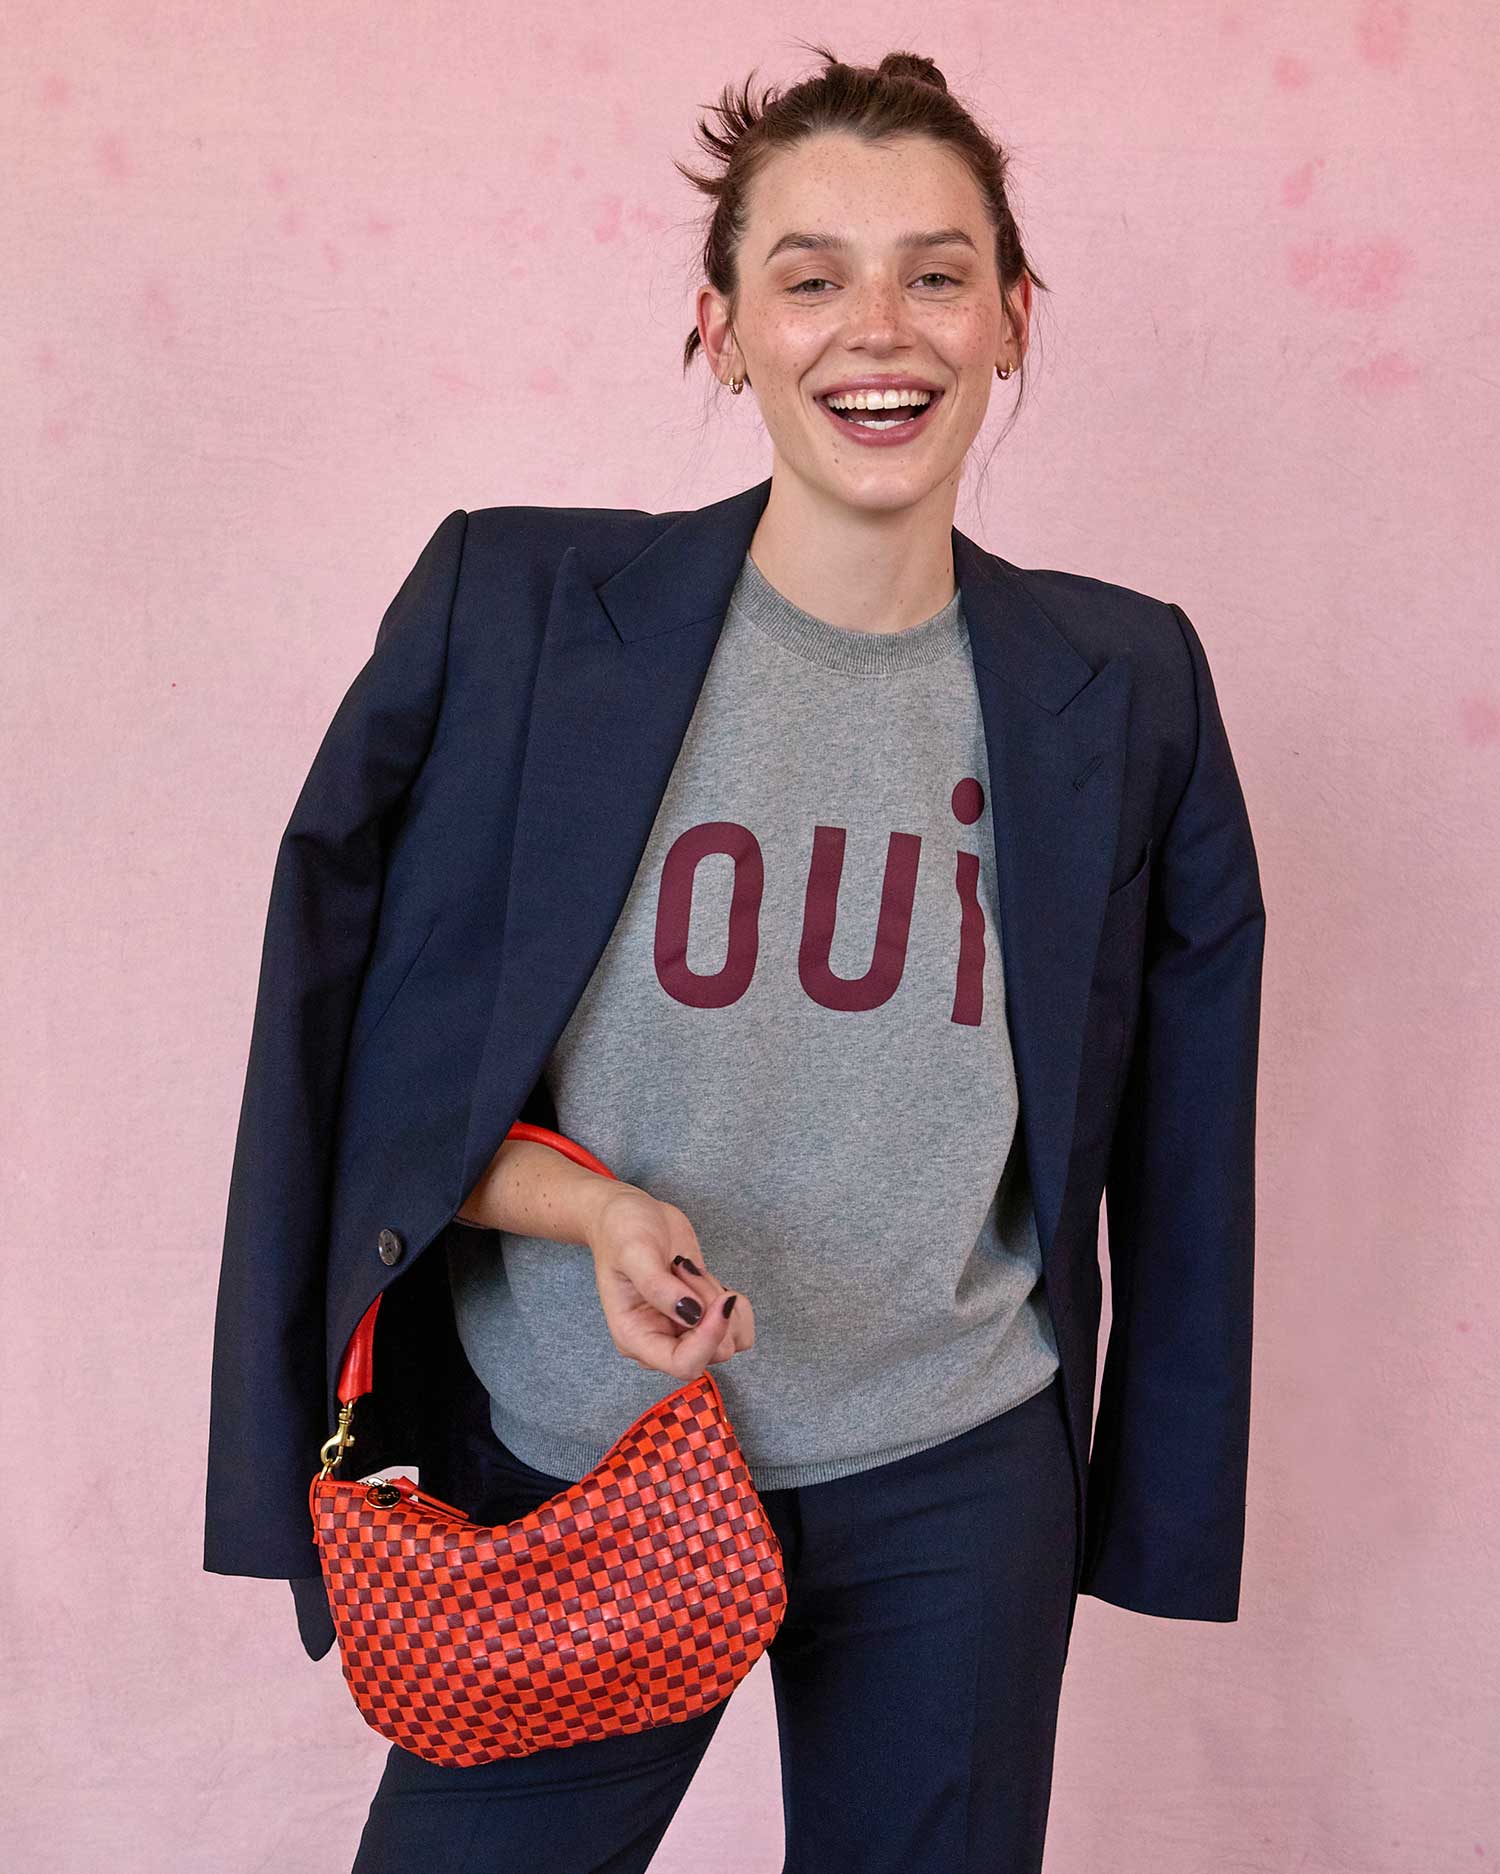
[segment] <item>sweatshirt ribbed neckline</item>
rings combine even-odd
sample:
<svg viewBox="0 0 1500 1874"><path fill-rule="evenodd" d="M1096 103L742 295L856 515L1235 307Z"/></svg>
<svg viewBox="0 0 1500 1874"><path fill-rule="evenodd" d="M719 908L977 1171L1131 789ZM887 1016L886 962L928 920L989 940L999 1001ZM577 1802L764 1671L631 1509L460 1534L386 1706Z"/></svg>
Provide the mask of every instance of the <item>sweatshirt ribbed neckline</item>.
<svg viewBox="0 0 1500 1874"><path fill-rule="evenodd" d="M826 669L857 674L884 674L929 665L956 653L968 640L959 589L940 611L917 625L893 632L871 632L834 625L796 606L766 579L747 551L730 599L730 609L797 655Z"/></svg>

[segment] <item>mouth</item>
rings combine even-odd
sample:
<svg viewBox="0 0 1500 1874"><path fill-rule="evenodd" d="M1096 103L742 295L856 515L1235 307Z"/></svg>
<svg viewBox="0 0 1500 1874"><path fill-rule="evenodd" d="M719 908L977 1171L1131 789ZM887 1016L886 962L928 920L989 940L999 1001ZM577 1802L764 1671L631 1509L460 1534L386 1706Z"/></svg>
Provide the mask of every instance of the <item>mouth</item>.
<svg viewBox="0 0 1500 1874"><path fill-rule="evenodd" d="M944 395L943 391L936 390L924 406L899 406L881 410L833 409L822 395L815 399L831 421L851 440L867 445L884 446L904 443L916 437L928 426Z"/></svg>

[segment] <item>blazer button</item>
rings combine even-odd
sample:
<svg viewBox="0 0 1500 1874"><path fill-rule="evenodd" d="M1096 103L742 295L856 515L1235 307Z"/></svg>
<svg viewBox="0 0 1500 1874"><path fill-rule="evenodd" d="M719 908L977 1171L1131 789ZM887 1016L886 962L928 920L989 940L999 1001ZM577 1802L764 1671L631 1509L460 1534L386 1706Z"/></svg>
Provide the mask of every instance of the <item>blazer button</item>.
<svg viewBox="0 0 1500 1874"><path fill-rule="evenodd" d="M401 1257L404 1247L403 1240L399 1233L389 1228L382 1228L378 1238L378 1253L382 1261L388 1265L394 1265Z"/></svg>

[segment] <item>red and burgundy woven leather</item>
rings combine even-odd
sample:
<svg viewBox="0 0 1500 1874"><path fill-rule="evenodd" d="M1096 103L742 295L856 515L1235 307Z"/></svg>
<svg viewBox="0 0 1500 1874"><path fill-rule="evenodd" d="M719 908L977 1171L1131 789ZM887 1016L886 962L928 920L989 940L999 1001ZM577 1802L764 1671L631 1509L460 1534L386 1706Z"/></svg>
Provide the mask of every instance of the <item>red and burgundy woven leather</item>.
<svg viewBox="0 0 1500 1874"><path fill-rule="evenodd" d="M313 1477L308 1497L346 1679L365 1720L381 1734L434 1764L465 1766L687 1720L723 1701L771 1642L785 1613L782 1549L754 1487L713 1376L706 1372L648 1408L585 1477L510 1525L483 1526L399 1476L387 1480L401 1495L389 1507L371 1499L372 1483Z"/></svg>

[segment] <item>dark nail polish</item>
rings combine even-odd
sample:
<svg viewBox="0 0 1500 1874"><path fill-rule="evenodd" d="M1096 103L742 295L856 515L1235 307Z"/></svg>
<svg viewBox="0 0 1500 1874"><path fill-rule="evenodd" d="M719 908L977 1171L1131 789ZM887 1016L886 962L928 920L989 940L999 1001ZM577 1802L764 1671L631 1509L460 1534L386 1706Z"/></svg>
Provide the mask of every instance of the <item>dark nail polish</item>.
<svg viewBox="0 0 1500 1874"><path fill-rule="evenodd" d="M731 1313L737 1300L737 1294L731 1293L726 1298L723 1304L722 1311L723 1315L727 1318Z"/></svg>
<svg viewBox="0 0 1500 1874"><path fill-rule="evenodd" d="M684 1268L693 1275L701 1277L705 1272L684 1255L679 1255L674 1258L671 1266Z"/></svg>
<svg viewBox="0 0 1500 1874"><path fill-rule="evenodd" d="M675 1312L690 1325L696 1325L702 1317L702 1305L692 1296L682 1296L675 1305Z"/></svg>

